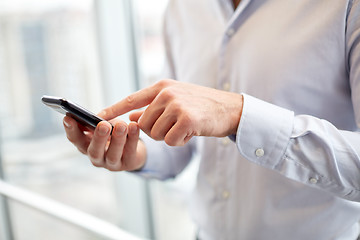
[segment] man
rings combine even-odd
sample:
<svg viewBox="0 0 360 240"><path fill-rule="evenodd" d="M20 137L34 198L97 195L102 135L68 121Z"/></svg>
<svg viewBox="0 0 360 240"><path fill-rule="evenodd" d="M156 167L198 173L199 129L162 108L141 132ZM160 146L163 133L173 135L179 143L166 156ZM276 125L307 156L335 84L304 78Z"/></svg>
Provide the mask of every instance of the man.
<svg viewBox="0 0 360 240"><path fill-rule="evenodd" d="M195 152L201 154L198 180L192 203L194 219L198 225L200 239L325 239L356 239L359 234L360 204L360 84L360 0L304 0L300 1L278 0L243 0L240 4L236 1L220 0L172 0L169 5L165 18L165 42L167 49L168 77L180 81L164 80L133 94L103 111L100 115L109 120L134 109L147 106L146 110L134 112L129 116L132 121L128 126L119 120L110 120L115 127L109 145L110 123L101 122L92 136L79 130L73 119L66 117L64 123L68 138L84 153L88 155L94 165L115 171L128 170L141 175L163 179L174 177L185 167ZM146 138L139 142L139 128L154 140L165 140L156 142Z"/></svg>

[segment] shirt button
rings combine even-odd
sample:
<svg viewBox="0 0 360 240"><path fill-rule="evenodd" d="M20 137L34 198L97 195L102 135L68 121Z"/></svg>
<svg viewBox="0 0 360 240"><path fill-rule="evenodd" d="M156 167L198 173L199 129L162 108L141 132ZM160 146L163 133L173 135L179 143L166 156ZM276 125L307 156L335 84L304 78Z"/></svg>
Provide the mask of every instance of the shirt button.
<svg viewBox="0 0 360 240"><path fill-rule="evenodd" d="M230 83L229 82L225 82L223 85L223 90L228 91L230 90Z"/></svg>
<svg viewBox="0 0 360 240"><path fill-rule="evenodd" d="M222 144L223 146L227 146L230 142L231 140L227 137L226 137L222 139Z"/></svg>
<svg viewBox="0 0 360 240"><path fill-rule="evenodd" d="M227 30L227 34L230 38L231 37L234 35L235 31L233 28L231 28Z"/></svg>
<svg viewBox="0 0 360 240"><path fill-rule="evenodd" d="M230 192L226 190L224 190L222 194L223 199L228 199L230 196Z"/></svg>
<svg viewBox="0 0 360 240"><path fill-rule="evenodd" d="M257 150L256 148L255 154L257 157L261 157L264 156L264 152L265 153L263 149L262 148L258 148Z"/></svg>
<svg viewBox="0 0 360 240"><path fill-rule="evenodd" d="M309 179L309 181L311 184L315 184L319 181L317 179L312 177L312 178Z"/></svg>

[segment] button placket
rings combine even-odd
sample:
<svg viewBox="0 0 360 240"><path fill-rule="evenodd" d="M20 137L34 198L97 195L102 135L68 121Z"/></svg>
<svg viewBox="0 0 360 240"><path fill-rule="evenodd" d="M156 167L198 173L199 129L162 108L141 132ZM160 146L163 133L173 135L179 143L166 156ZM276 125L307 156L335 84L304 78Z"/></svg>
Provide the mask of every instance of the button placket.
<svg viewBox="0 0 360 240"><path fill-rule="evenodd" d="M225 146L230 145L228 144L232 141L227 137L223 138L222 138L221 142L223 146Z"/></svg>
<svg viewBox="0 0 360 240"><path fill-rule="evenodd" d="M226 33L228 36L228 37L232 37L235 33L235 30L233 28L229 28Z"/></svg>
<svg viewBox="0 0 360 240"><path fill-rule="evenodd" d="M223 90L228 91L230 90L231 86L229 82L225 82L223 85Z"/></svg>
<svg viewBox="0 0 360 240"><path fill-rule="evenodd" d="M224 199L228 199L230 196L230 192L228 190L224 190L222 193L223 200Z"/></svg>

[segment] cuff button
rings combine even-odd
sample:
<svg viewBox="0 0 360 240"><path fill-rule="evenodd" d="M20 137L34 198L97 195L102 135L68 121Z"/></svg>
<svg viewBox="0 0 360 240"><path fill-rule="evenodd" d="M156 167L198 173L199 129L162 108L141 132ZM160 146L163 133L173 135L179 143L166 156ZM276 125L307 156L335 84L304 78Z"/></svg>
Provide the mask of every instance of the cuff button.
<svg viewBox="0 0 360 240"><path fill-rule="evenodd" d="M312 177L312 178L309 179L309 181L311 184L315 184L319 181L317 179Z"/></svg>
<svg viewBox="0 0 360 240"><path fill-rule="evenodd" d="M263 149L262 148L258 148L257 150L256 148L255 154L257 157L261 157L264 156L265 153Z"/></svg>

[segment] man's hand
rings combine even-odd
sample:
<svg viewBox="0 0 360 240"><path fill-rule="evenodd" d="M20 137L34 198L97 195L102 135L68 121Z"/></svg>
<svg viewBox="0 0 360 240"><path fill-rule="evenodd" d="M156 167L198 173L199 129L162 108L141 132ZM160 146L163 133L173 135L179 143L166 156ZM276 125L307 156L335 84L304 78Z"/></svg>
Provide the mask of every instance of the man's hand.
<svg viewBox="0 0 360 240"><path fill-rule="evenodd" d="M139 128L137 122L131 122L128 126L126 123L119 120L114 120L110 121L114 127L112 134L110 137L111 127L109 122L104 121L99 123L94 132L85 131L79 127L78 123L73 119L67 116L65 116L63 122L67 137L78 149L81 153L87 154L94 166L106 168L111 171L120 171L125 170L130 171L138 169L144 165L146 158L146 150L144 144L139 139Z"/></svg>
<svg viewBox="0 0 360 240"><path fill-rule="evenodd" d="M242 110L243 100L242 95L218 90L187 83L184 83L172 80L163 80L151 86L143 89L131 95L117 103L105 109L101 115L106 119L111 119L130 111L136 109L148 106L145 110L130 114L130 120L138 122L140 128L153 139L158 140L164 140L169 146L182 146L194 136L204 136L223 137L231 134L235 134L240 120Z"/></svg>

